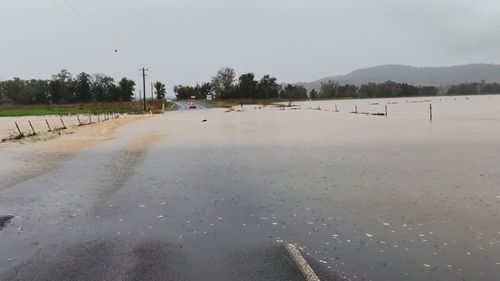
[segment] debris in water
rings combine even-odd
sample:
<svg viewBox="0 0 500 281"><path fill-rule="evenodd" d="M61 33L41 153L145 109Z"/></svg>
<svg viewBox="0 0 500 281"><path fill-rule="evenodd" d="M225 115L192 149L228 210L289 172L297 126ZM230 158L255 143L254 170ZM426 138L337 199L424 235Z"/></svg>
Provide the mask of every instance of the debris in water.
<svg viewBox="0 0 500 281"><path fill-rule="evenodd" d="M4 216L0 216L0 230L1 230L15 217L11 215L6 215Z"/></svg>
<svg viewBox="0 0 500 281"><path fill-rule="evenodd" d="M424 264L424 267L428 268L432 267L428 264Z"/></svg>
<svg viewBox="0 0 500 281"><path fill-rule="evenodd" d="M366 233L365 235L370 238L374 237L373 236L372 234Z"/></svg>

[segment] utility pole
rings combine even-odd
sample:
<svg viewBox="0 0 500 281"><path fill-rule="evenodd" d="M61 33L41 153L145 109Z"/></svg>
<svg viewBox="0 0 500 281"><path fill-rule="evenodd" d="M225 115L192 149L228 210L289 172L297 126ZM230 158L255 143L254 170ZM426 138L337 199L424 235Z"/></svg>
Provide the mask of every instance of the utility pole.
<svg viewBox="0 0 500 281"><path fill-rule="evenodd" d="M151 95L153 101L154 99L154 85L152 81L151 83Z"/></svg>
<svg viewBox="0 0 500 281"><path fill-rule="evenodd" d="M143 89L144 101L143 99L144 103L144 111L148 110L147 109L146 100L146 86L145 82L146 76L146 71L149 71L147 70L149 69L143 68L139 70L142 71L143 81Z"/></svg>

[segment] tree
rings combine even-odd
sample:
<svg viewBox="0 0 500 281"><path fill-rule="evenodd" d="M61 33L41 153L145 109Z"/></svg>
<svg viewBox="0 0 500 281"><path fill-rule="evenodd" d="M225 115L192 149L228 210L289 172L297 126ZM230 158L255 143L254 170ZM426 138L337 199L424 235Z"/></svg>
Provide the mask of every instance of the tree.
<svg viewBox="0 0 500 281"><path fill-rule="evenodd" d="M338 93L338 89L340 85L336 82L330 80L326 82L322 82L318 96L321 99L331 99L339 97Z"/></svg>
<svg viewBox="0 0 500 281"><path fill-rule="evenodd" d="M184 100L188 99L192 96L195 96L195 92L194 88L190 86L176 85L173 90L176 95L177 100Z"/></svg>
<svg viewBox="0 0 500 281"><path fill-rule="evenodd" d="M279 93L281 89L281 86L277 83L277 79L274 77L270 77L270 75L266 75L262 77L257 86L257 98L262 99L274 99L279 97Z"/></svg>
<svg viewBox="0 0 500 281"><path fill-rule="evenodd" d="M19 78L14 78L14 79L2 82L2 87L0 90L4 99L5 99L7 103L18 104L29 104L31 101L31 97L26 94L25 87L25 82Z"/></svg>
<svg viewBox="0 0 500 281"><path fill-rule="evenodd" d="M309 94L309 98L312 100L314 100L318 98L318 93L316 89L312 89Z"/></svg>
<svg viewBox="0 0 500 281"><path fill-rule="evenodd" d="M107 76L103 74L95 74L92 79L91 87L92 89L93 95L96 101L111 101L112 99L112 92L114 87L116 87L114 84L114 79L111 77Z"/></svg>
<svg viewBox="0 0 500 281"><path fill-rule="evenodd" d="M134 98L135 85L136 85L135 81L128 79L124 77L119 81L118 85L120 92L119 96L119 100L124 101L132 101Z"/></svg>
<svg viewBox="0 0 500 281"><path fill-rule="evenodd" d="M163 100L165 97L166 93L166 89L165 84L162 84L164 83L158 81L158 82L155 83L154 86L156 93L156 98L159 100Z"/></svg>
<svg viewBox="0 0 500 281"><path fill-rule="evenodd" d="M253 73L247 73L249 74L244 74L240 76L239 81L238 88L236 92L235 98L253 99L256 98L256 94L258 82L254 80L255 77Z"/></svg>
<svg viewBox="0 0 500 281"><path fill-rule="evenodd" d="M226 99L232 98L232 95L234 91L235 73L234 69L227 67L218 71L217 75L212 78L212 88L215 93L217 98L221 98Z"/></svg>
<svg viewBox="0 0 500 281"><path fill-rule="evenodd" d="M197 99L206 99L207 95L211 93L212 89L212 87L211 83L205 83L201 84L197 84L194 88L194 95L195 95Z"/></svg>
<svg viewBox="0 0 500 281"><path fill-rule="evenodd" d="M75 101L75 97L73 89L74 89L74 85L71 73L63 68L59 74L53 75L52 80L49 84L49 89L50 93L51 101L55 103L69 103Z"/></svg>
<svg viewBox="0 0 500 281"><path fill-rule="evenodd" d="M35 104L47 104L50 102L49 95L49 85L48 87L49 82L46 80L37 80L33 79L25 82L25 90L27 95L30 96L30 103Z"/></svg>
<svg viewBox="0 0 500 281"><path fill-rule="evenodd" d="M305 87L301 86L297 86L290 84L289 84L280 92L280 97L286 99L308 99L307 90Z"/></svg>
<svg viewBox="0 0 500 281"><path fill-rule="evenodd" d="M77 77L75 82L76 86L75 91L77 100L80 102L88 103L92 100L91 85L91 76L85 72L81 72Z"/></svg>

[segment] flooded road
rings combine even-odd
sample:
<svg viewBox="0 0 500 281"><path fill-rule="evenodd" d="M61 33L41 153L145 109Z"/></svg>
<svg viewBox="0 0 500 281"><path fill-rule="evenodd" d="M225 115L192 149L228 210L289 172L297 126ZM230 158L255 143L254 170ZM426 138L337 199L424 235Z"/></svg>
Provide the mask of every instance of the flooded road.
<svg viewBox="0 0 500 281"><path fill-rule="evenodd" d="M0 192L0 214L15 216L0 233L0 280L300 280L299 273L283 251L282 243L296 243L323 280L497 280L500 275L500 169L500 98L486 96L469 98L448 98L309 102L299 103L300 109L283 111L278 108L247 106L240 112L217 109L173 112L122 127L113 138L85 150L56 169ZM389 117L348 113L357 105L360 112L382 113L388 101ZM434 111L433 123L429 121L429 105L432 101Z"/></svg>

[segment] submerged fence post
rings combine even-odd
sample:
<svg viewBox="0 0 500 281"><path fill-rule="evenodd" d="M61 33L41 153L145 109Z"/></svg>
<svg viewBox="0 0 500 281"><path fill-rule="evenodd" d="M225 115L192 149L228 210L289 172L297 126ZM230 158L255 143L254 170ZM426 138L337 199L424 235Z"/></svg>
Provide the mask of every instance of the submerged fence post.
<svg viewBox="0 0 500 281"><path fill-rule="evenodd" d="M433 108L431 103L430 105L430 122L434 121L433 120Z"/></svg>
<svg viewBox="0 0 500 281"><path fill-rule="evenodd" d="M28 121L31 128L33 132L33 135L37 135L38 134L34 131L36 130L34 129L32 124L31 121Z"/></svg>
<svg viewBox="0 0 500 281"><path fill-rule="evenodd" d="M24 136L23 135L19 127L17 122L15 122L15 124L20 136Z"/></svg>
<svg viewBox="0 0 500 281"><path fill-rule="evenodd" d="M355 108L355 112L357 115L358 111L358 108L356 104Z"/></svg>
<svg viewBox="0 0 500 281"><path fill-rule="evenodd" d="M45 119L47 126L49 130L50 133L52 131L49 123L47 119Z"/></svg>
<svg viewBox="0 0 500 281"><path fill-rule="evenodd" d="M63 128L61 129L67 129L67 127L66 127L62 118L60 118L61 124L62 122Z"/></svg>
<svg viewBox="0 0 500 281"><path fill-rule="evenodd" d="M90 124L93 124L91 116L91 114L89 114L89 118Z"/></svg>
<svg viewBox="0 0 500 281"><path fill-rule="evenodd" d="M386 103L385 108L385 115L387 118L388 114L388 107Z"/></svg>
<svg viewBox="0 0 500 281"><path fill-rule="evenodd" d="M79 123L79 126L82 126L82 124L80 120L79 115L77 115L77 119Z"/></svg>
<svg viewBox="0 0 500 281"><path fill-rule="evenodd" d="M337 104L335 104L335 112L338 112Z"/></svg>

